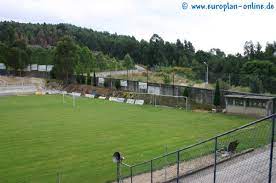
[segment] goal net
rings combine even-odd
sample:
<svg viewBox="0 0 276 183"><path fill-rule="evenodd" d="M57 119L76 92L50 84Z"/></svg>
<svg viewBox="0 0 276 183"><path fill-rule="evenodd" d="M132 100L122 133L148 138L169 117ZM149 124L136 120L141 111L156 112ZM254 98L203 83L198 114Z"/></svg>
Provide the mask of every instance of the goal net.
<svg viewBox="0 0 276 183"><path fill-rule="evenodd" d="M164 106L181 108L188 109L188 98L184 96L179 96L163 95L159 95L144 93L130 93L128 94L129 96L127 97L137 100L137 99L142 100L144 100L145 104L149 104L157 106Z"/></svg>
<svg viewBox="0 0 276 183"><path fill-rule="evenodd" d="M80 95L79 93L74 93L74 92L73 93L69 93L69 94L66 93L62 93L62 96L63 104L69 104L73 106L74 107L76 107L76 99L81 96Z"/></svg>

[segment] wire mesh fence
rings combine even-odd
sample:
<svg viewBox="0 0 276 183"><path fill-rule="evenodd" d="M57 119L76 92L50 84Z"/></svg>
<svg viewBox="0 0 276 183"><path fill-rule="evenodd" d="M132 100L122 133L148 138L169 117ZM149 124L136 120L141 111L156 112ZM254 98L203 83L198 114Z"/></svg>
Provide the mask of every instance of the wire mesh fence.
<svg viewBox="0 0 276 183"><path fill-rule="evenodd" d="M182 183L191 182L195 183L222 182L240 183L247 182L267 182L271 183L276 173L275 167L276 165L273 155L276 155L274 148L275 139L275 122L276 114L274 114L251 123L198 143L176 151L172 152L142 163L133 165L124 164L123 175L118 177L119 182L151 182L173 182Z"/></svg>

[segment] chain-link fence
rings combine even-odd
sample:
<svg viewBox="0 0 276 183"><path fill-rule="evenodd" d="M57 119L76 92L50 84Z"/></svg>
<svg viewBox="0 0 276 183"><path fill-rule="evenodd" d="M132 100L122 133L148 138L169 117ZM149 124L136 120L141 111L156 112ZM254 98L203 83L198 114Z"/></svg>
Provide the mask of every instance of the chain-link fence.
<svg viewBox="0 0 276 183"><path fill-rule="evenodd" d="M191 183L226 182L237 183L254 182L258 183L263 182L267 182L271 183L276 174L276 164L275 159L273 162L273 155L275 155L274 144L276 139L275 134L276 129L275 124L276 114L274 114L235 129L193 145L164 155L145 162L133 165L128 165L124 163L120 164L121 171L117 176L119 182L129 183L148 182L172 182Z"/></svg>

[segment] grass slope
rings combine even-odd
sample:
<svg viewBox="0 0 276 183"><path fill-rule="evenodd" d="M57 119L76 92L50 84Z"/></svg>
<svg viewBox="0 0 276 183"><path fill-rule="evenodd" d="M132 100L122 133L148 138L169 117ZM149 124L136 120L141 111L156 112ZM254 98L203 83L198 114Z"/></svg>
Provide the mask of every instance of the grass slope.
<svg viewBox="0 0 276 183"><path fill-rule="evenodd" d="M182 110L165 108L157 108L150 106L136 106L125 104L112 103L108 101L86 99L82 98L78 99L76 108L72 109L72 100L66 99L66 104L62 104L62 96L21 96L17 97L0 97L0 104L0 183L26 182L45 183L56 181L57 172L62 173L62 182L69 183L104 182L115 179L115 165L111 162L111 157L114 151L122 151L128 163L140 162L164 153L164 146L167 145L169 151L191 144L225 131L242 125L253 120L243 117L218 114L186 112Z"/></svg>

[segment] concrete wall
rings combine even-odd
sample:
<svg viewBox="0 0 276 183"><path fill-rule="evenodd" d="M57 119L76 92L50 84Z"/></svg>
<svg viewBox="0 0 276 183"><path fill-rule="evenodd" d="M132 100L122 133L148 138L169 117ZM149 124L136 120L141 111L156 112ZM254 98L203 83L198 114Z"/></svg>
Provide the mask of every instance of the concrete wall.
<svg viewBox="0 0 276 183"><path fill-rule="evenodd" d="M202 104L213 105L214 90L206 89L203 88L187 87L189 90L189 98L197 103ZM159 94L162 95L167 95L182 96L183 93L186 87L184 86L174 85L176 86L166 84L152 83L148 83L148 87L154 87L159 88L160 92ZM139 89L139 81L128 81L128 86L126 87L121 87L122 90L125 90L134 92L147 93L147 90ZM110 82L109 87L115 88L115 82L119 79L108 78L104 78L109 84ZM223 106L225 106L224 95L231 93L229 92L222 91L222 95L221 104ZM237 91L232 93L237 94ZM96 78L98 84L98 77L97 79Z"/></svg>

